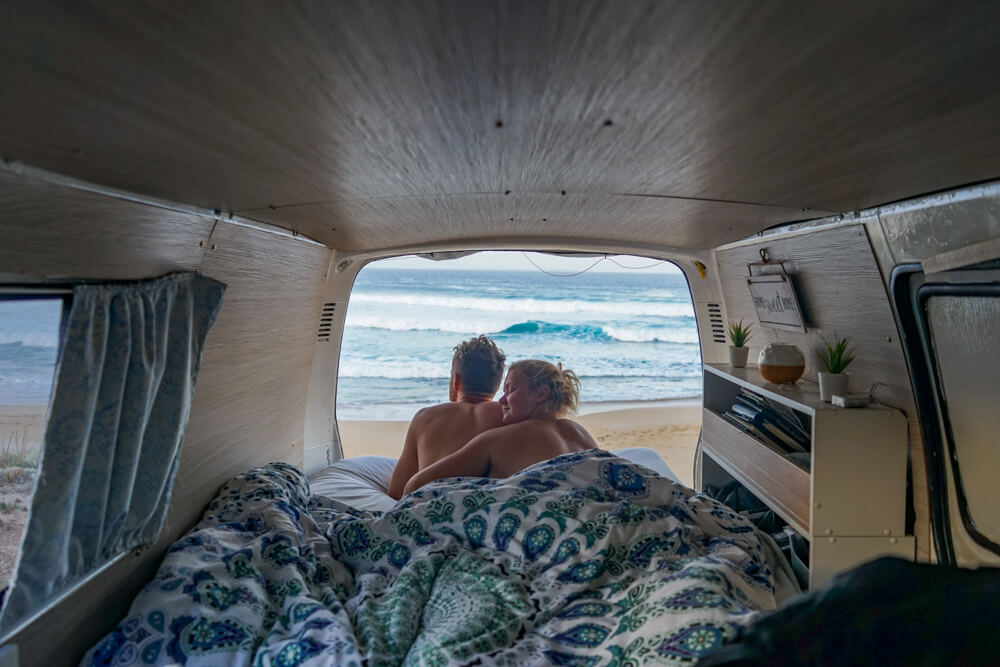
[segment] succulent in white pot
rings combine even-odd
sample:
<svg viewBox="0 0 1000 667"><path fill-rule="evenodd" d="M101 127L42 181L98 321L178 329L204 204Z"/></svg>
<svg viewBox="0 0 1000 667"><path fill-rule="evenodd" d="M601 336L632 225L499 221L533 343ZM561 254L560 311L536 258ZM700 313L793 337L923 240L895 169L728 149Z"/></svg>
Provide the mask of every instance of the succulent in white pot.
<svg viewBox="0 0 1000 667"><path fill-rule="evenodd" d="M746 346L746 344L750 337L751 329L751 325L744 325L742 317L738 322L730 320L728 324L728 333L731 344L728 349L729 355L730 365L735 368L741 368L745 367L749 350Z"/></svg>
<svg viewBox="0 0 1000 667"><path fill-rule="evenodd" d="M817 350L824 369L818 373L820 399L829 403L834 395L846 396L848 391L848 383L849 377L845 372L847 368L854 359L856 354L855 350L849 348L850 337L841 338L835 335L833 344L823 339L824 346Z"/></svg>

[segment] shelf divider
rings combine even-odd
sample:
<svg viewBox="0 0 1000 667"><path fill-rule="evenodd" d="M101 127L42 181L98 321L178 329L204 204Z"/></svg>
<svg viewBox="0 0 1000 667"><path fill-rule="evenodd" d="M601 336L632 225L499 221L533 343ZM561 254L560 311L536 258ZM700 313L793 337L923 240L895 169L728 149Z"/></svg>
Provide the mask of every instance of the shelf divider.
<svg viewBox="0 0 1000 667"><path fill-rule="evenodd" d="M802 535L810 538L810 474L785 456L749 435L740 431L707 407L703 412L703 449L734 478L738 480L793 526Z"/></svg>

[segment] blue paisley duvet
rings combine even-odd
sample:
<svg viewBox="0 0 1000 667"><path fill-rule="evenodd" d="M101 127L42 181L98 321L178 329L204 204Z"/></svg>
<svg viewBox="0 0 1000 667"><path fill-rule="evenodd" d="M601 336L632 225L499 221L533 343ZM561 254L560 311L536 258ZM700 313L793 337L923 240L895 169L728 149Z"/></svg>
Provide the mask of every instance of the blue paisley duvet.
<svg viewBox="0 0 1000 667"><path fill-rule="evenodd" d="M222 488L198 525L169 550L156 576L138 596L125 619L84 657L84 664L325 665L412 665L489 664L624 665L689 663L729 639L759 611L774 608L790 579L784 560L747 520L715 501L605 451L593 450L540 463L506 479L454 479L438 481L402 499L392 512L361 512L325 497L311 497L305 475L288 464L273 464L236 477Z"/></svg>

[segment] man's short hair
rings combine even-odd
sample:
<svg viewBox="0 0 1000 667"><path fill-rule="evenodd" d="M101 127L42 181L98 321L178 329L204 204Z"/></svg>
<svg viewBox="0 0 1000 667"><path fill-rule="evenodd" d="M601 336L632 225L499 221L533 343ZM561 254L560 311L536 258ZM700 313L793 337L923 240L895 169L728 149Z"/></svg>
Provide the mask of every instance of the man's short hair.
<svg viewBox="0 0 1000 667"><path fill-rule="evenodd" d="M493 395L498 391L503 375L505 363L505 355L490 338L482 335L461 343L454 348L453 370L461 376L463 389L467 392L472 393Z"/></svg>

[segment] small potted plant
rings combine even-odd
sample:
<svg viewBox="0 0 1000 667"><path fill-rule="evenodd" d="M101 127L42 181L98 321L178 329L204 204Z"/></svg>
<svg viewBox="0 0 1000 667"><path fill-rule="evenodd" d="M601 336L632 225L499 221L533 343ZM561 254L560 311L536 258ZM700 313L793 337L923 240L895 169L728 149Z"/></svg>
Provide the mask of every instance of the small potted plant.
<svg viewBox="0 0 1000 667"><path fill-rule="evenodd" d="M729 347L729 355L730 365L735 368L741 368L745 367L749 349L745 346L750 336L751 330L751 325L744 325L742 317L739 322L733 321L729 321L728 326L728 334L732 344Z"/></svg>
<svg viewBox="0 0 1000 667"><path fill-rule="evenodd" d="M818 373L820 399L829 403L834 395L847 395L848 375L844 372L855 357L855 350L849 349L850 337L841 338L835 335L833 344L823 339L824 346L817 350L825 370Z"/></svg>

